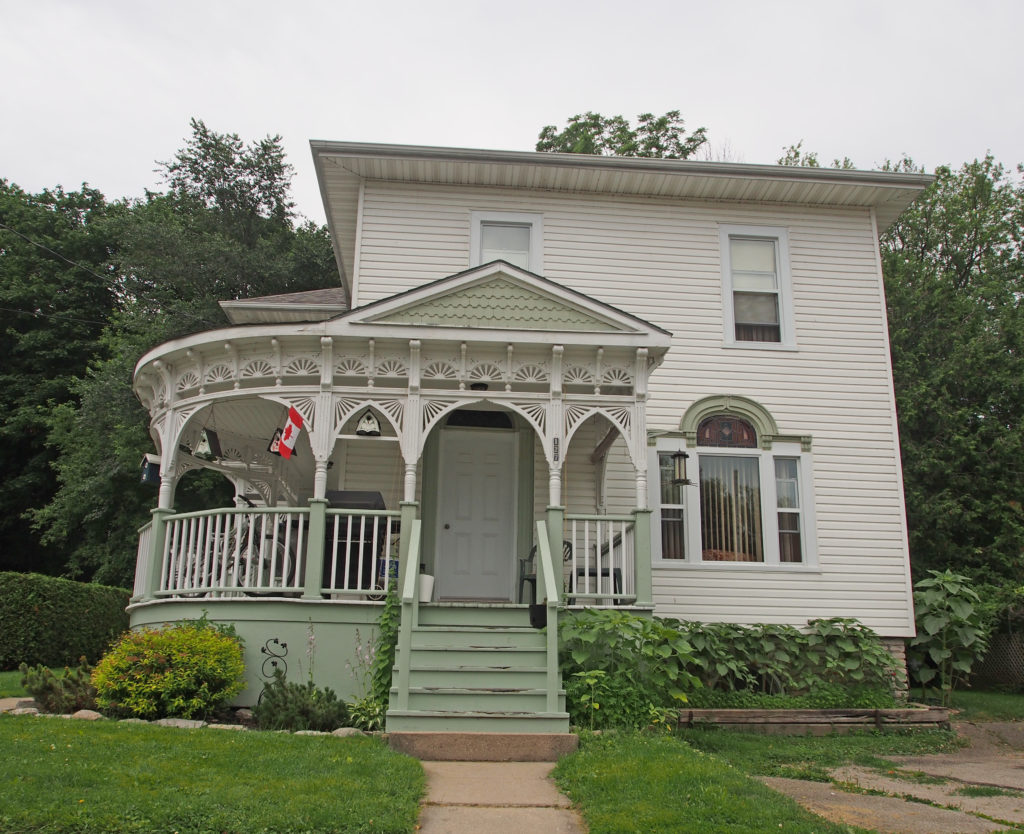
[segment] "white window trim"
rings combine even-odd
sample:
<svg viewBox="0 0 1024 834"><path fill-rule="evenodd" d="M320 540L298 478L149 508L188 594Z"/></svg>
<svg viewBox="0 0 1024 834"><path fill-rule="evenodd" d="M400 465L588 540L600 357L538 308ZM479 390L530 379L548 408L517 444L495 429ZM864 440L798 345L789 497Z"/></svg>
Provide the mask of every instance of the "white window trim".
<svg viewBox="0 0 1024 834"><path fill-rule="evenodd" d="M721 259L724 331L724 343L726 347L761 350L795 350L796 346L792 301L791 270L789 256L788 230L783 227L736 225L720 225L720 255ZM735 338L734 293L732 277L730 242L732 238L757 238L775 240L781 342L739 341Z"/></svg>
<svg viewBox="0 0 1024 834"><path fill-rule="evenodd" d="M530 227L530 246L529 271L539 275L543 273L543 229L542 214L526 212L472 211L470 231L470 267L481 265L481 225L486 222L525 225Z"/></svg>
<svg viewBox="0 0 1024 834"><path fill-rule="evenodd" d="M687 447L684 437L657 438L655 445L649 448L649 495L653 497L652 536L653 567L674 569L731 570L819 571L813 481L813 453L802 451L801 444L775 441L769 450L717 447ZM758 457L761 494L762 532L764 544L764 562L715 562L702 560L699 496L699 458L703 456ZM685 517L685 559L662 559L659 453L678 451L688 451L687 472L693 485L686 487ZM796 459L798 468L801 529L802 563L780 563L778 535L778 509L774 461L775 457Z"/></svg>

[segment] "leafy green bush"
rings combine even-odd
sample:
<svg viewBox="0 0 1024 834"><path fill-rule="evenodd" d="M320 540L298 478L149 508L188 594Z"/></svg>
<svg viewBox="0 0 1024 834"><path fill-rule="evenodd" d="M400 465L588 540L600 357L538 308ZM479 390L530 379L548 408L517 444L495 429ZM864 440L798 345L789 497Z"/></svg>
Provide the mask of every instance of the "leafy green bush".
<svg viewBox="0 0 1024 834"><path fill-rule="evenodd" d="M30 667L24 663L18 668L22 675L22 685L45 712L59 714L73 713L81 709L94 709L96 705L96 690L91 681L92 667L83 656L76 668L65 667L62 675L58 677L50 668L43 666Z"/></svg>
<svg viewBox="0 0 1024 834"><path fill-rule="evenodd" d="M824 683L801 695L777 695L748 691L721 691L701 689L689 694L689 705L694 708L725 709L883 709L895 707L897 702L891 693L877 687L859 686L848 687L835 683Z"/></svg>
<svg viewBox="0 0 1024 834"><path fill-rule="evenodd" d="M560 661L571 719L585 726L600 727L645 725L652 709L678 706L686 701L686 694L700 683L686 668L692 663L691 645L681 633L661 620L610 609L587 609L567 617L559 623Z"/></svg>
<svg viewBox="0 0 1024 834"><path fill-rule="evenodd" d="M708 624L642 617L621 611L591 609L569 617L560 629L560 659L570 720L577 725L597 729L609 727L642 727L661 723L657 710L676 709L686 700L694 707L741 708L885 708L895 705L892 682L898 666L875 633L851 619L811 620L804 631L788 625L758 625Z"/></svg>
<svg viewBox="0 0 1024 834"><path fill-rule="evenodd" d="M253 710L259 729L296 731L303 730L330 731L348 725L348 708L328 686L320 690L311 680L304 684L288 682L283 670L276 668L272 679L265 688L260 701Z"/></svg>
<svg viewBox="0 0 1024 834"><path fill-rule="evenodd" d="M931 570L928 577L914 584L914 599L917 635L908 642L908 659L911 672L924 688L931 684L939 691L942 706L950 706L953 690L957 682L967 677L975 661L985 654L987 643L987 634L982 622L978 594L968 585L968 579L948 570L942 572Z"/></svg>
<svg viewBox="0 0 1024 834"><path fill-rule="evenodd" d="M180 622L157 630L132 631L125 634L100 661L93 673L99 708L114 715L154 719L166 717L204 718L225 704L244 687L242 644L228 629L210 624L204 620Z"/></svg>
<svg viewBox="0 0 1024 834"><path fill-rule="evenodd" d="M129 627L126 609L131 594L127 590L33 574L0 572L0 658L0 671L18 669L20 664L59 667L73 665L83 656L90 662L98 660L116 637Z"/></svg>

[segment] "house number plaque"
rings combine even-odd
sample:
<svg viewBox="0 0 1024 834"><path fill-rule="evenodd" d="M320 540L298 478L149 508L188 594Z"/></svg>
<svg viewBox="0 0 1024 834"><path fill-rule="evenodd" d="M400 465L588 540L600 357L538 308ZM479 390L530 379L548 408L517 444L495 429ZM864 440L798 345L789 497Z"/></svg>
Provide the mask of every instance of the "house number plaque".
<svg viewBox="0 0 1024 834"><path fill-rule="evenodd" d="M553 457L554 461L558 461L560 458L560 439L556 436L553 440Z"/></svg>

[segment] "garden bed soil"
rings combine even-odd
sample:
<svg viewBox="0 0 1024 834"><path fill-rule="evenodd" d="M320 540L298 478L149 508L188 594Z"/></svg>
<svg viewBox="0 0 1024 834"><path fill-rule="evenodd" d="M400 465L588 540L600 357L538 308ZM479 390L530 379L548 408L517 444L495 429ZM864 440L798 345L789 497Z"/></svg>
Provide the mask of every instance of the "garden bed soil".
<svg viewBox="0 0 1024 834"><path fill-rule="evenodd" d="M913 706L907 708L873 709L686 709L680 711L681 726L691 727L708 725L753 732L783 735L823 735L867 729L900 728L949 729L951 710L943 707Z"/></svg>

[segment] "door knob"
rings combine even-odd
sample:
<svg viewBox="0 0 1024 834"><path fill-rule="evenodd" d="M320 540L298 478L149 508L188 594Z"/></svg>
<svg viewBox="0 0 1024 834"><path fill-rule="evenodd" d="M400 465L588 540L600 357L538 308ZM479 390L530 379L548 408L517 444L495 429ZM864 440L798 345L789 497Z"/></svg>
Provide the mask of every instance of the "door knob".
<svg viewBox="0 0 1024 834"><path fill-rule="evenodd" d="M450 525L451 526L449 523L445 523L444 525L444 529L446 530L450 529Z"/></svg>

